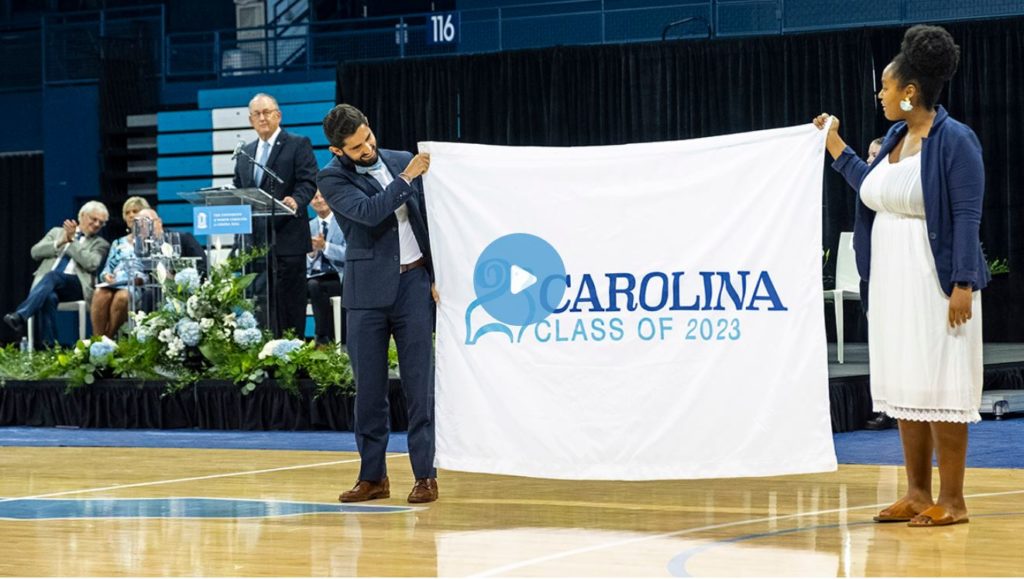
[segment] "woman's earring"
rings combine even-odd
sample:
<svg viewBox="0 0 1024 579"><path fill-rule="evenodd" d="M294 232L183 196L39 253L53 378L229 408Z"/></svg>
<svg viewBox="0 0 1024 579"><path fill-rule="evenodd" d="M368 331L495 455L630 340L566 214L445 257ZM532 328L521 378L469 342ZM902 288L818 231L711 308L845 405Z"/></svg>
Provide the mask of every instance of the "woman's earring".
<svg viewBox="0 0 1024 579"><path fill-rule="evenodd" d="M914 107L908 98L904 98L906 99L901 100L899 105L901 110L905 112L911 112Z"/></svg>

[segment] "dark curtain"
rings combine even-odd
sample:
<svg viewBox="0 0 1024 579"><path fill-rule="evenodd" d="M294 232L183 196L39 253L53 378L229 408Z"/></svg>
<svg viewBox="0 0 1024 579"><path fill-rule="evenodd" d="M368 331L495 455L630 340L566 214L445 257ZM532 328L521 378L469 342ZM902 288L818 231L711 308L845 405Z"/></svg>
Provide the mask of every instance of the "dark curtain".
<svg viewBox="0 0 1024 579"><path fill-rule="evenodd" d="M948 28L961 47L961 67L949 86L947 102L951 113L974 129L982 143L986 170L986 193L981 232L985 251L989 259L1007 259L1010 269L1009 275L996 276L983 294L984 332L986 341L1024 342L1024 204L1021 193L1024 188L1024 147L1019 137L1024 133L1024 19L952 25Z"/></svg>
<svg viewBox="0 0 1024 579"><path fill-rule="evenodd" d="M299 380L297 394L290 393L271 381L260 384L251 394L243 394L237 385L216 381L204 381L171 394L166 394L166 383L109 378L72 391L68 390L66 381L9 381L0 388L0 426L74 426L84 428L141 428L150 429L195 428L213 430L327 430L352 431L354 423L354 399L351 395L334 392L318 394L312 381ZM392 431L405 431L408 427L404 393L398 380L392 380L389 393L389 418Z"/></svg>
<svg viewBox="0 0 1024 579"><path fill-rule="evenodd" d="M898 51L905 28L900 27L726 40L569 47L376 63L340 63L337 70L338 100L357 106L367 114L382 148L415 150L417 141L440 140L506 145L563 146L600 145L693 138L801 124L825 110L841 118L843 138L864 156L869 142L889 129L875 98L882 69ZM960 70L941 99L952 115L975 129L984 147L988 183L982 238L989 259L1008 259L1011 274L997 277L984 299L986 340L1024 341L1024 219L1024 208L1017 193L1024 187L1024 145L1013 137L1024 132L1024 18L946 24L963 51ZM840 232L852 230L856 197L835 172L828 170L823 201L823 244L834 256ZM826 279L834 274L834 259L824 270ZM862 324L856 333L866 335Z"/></svg>
<svg viewBox="0 0 1024 579"><path fill-rule="evenodd" d="M122 217L122 205L129 195L129 183L146 183L148 176L144 174L133 174L129 169L129 162L139 155L129 149L129 139L135 136L127 125L127 116L135 114L151 113L158 108L159 96L152 59L148 57L146 38L108 38L103 38L100 64L99 93L99 108L102 146L100 182L101 186L100 199L110 210L110 220L102 235L112 241L125 233L126 227Z"/></svg>
<svg viewBox="0 0 1024 579"><path fill-rule="evenodd" d="M381 148L415 150L417 141L427 139L445 141L458 141L458 118L460 69L458 59L441 59L417 60L415 66L410 66L410 61L386 61L364 68L359 83L359 94L355 95L342 90L348 83L338 82L335 100L357 105L371 120L371 125Z"/></svg>
<svg viewBox="0 0 1024 579"><path fill-rule="evenodd" d="M30 249L39 239L35 233L43 230L44 188L43 153L13 153L0 155L0 246L5 264L0 269L0 315L10 312L27 296L34 270L38 263L30 259ZM0 343L8 343L17 339L12 330L5 324L0 324Z"/></svg>

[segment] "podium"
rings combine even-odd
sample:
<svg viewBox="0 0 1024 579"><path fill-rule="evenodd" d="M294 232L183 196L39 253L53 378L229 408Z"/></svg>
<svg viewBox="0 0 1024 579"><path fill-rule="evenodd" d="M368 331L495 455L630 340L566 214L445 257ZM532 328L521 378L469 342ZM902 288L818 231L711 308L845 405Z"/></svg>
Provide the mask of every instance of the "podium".
<svg viewBox="0 0 1024 579"><path fill-rule="evenodd" d="M184 199L194 206L213 206L250 205L253 217L295 216L295 211L260 188L246 188L214 187L178 193L178 196Z"/></svg>
<svg viewBox="0 0 1024 579"><path fill-rule="evenodd" d="M263 328L275 330L277 326L272 309L274 291L273 284L273 265L275 261L276 229L273 221L279 217L294 217L296 212L270 194L259 188L234 188L225 186L206 188L193 191L179 192L178 196L184 199L194 206L207 207L247 205L251 208L252 221L250 234L235 233L231 254L253 247L265 246L269 249L263 260L251 262L244 273L256 273L257 277L247 291L247 296L255 300L257 307L257 318ZM211 256L211 237L218 233L214 231L200 232L193 225L196 235L207 235L206 245L207 255Z"/></svg>

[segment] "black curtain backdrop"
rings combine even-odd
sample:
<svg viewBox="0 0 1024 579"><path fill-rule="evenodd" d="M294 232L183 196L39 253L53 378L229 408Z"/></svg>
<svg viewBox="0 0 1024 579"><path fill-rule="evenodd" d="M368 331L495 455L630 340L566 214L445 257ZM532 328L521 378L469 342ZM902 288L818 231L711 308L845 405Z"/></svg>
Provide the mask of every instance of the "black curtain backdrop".
<svg viewBox="0 0 1024 579"><path fill-rule="evenodd" d="M125 233L126 226L122 217L122 207L129 194L129 182L144 183L149 176L133 174L129 171L129 163L133 158L128 146L129 137L133 136L127 125L127 115L150 113L158 108L159 94L155 71L147 52L148 43L142 38L108 38L102 39L101 65L99 83L99 112L101 132L100 181L101 188L100 199L110 210L110 220L101 234L111 242Z"/></svg>
<svg viewBox="0 0 1024 579"><path fill-rule="evenodd" d="M417 141L430 140L506 145L561 146L601 145L694 138L801 124L825 110L841 118L841 136L863 156L870 141L889 128L876 99L881 71L897 53L905 28L899 27L729 40L567 47L488 54L370 63L339 63L337 71L337 100L358 106L367 115L382 148L415 150ZM988 183L981 237L989 258L1009 259L1010 275L998 276L984 295L985 333L987 341L1024 341L1024 207L1018 194L1024 184L1024 146L1017 137L1024 132L1024 18L944 24L962 48L960 70L940 99L954 117L974 128L983 145ZM834 256L840 232L852 230L856 196L834 171L827 170L823 204L823 246ZM834 274L834 259L825 268L826 279Z"/></svg>
<svg viewBox="0 0 1024 579"><path fill-rule="evenodd" d="M44 185L43 154L39 152L0 154L0 246L4 263L0 270L0 315L10 312L27 296L34 270L38 263L30 259L30 249L38 240L34 233L26 237L25 232L43 231ZM0 323L0 345L17 340L15 334L6 324Z"/></svg>

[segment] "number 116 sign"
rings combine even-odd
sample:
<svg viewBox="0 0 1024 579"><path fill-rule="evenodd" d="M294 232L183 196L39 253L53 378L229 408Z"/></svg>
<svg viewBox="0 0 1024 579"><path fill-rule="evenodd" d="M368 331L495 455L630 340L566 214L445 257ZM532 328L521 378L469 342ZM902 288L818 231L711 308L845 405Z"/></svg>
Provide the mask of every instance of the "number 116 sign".
<svg viewBox="0 0 1024 579"><path fill-rule="evenodd" d="M428 20L427 35L427 44L457 44L459 41L459 33L460 23L459 12L445 12L431 15Z"/></svg>

